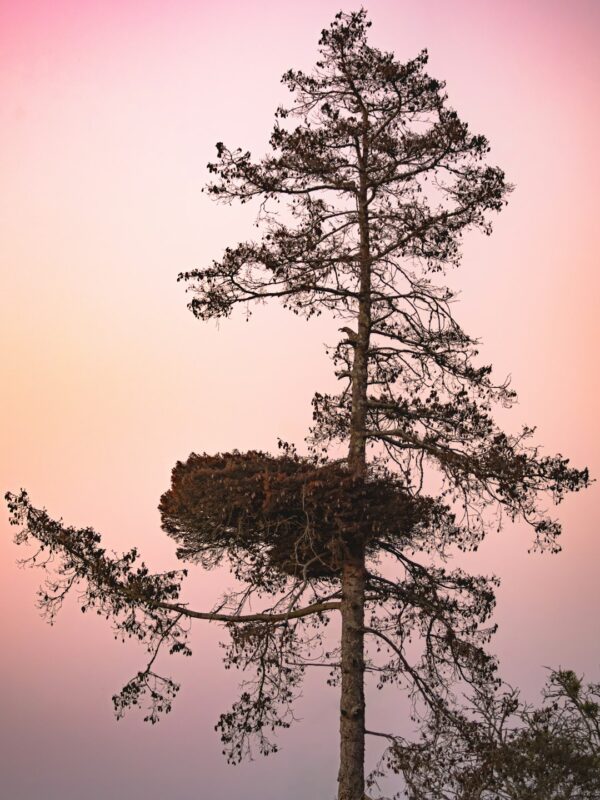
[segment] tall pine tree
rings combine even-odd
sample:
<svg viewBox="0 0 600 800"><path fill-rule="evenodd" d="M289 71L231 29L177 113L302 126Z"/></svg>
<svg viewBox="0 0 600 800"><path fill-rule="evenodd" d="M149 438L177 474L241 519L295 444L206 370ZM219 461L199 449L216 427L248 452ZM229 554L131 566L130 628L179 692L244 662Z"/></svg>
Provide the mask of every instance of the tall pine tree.
<svg viewBox="0 0 600 800"><path fill-rule="evenodd" d="M332 683L340 683L340 741L339 800L362 800L364 793L365 673L374 673L380 685L398 682L438 714L451 714L447 691L455 678L485 687L494 682L495 663L483 648L493 629L494 581L439 566L450 548L475 548L485 533L491 509L529 522L538 545L554 548L560 525L537 509L540 495L549 493L555 501L588 484L587 470L572 469L562 456L544 457L528 443L532 429L508 436L492 420L493 405L509 406L515 395L505 383L494 383L489 366L476 365L476 343L452 317L453 294L439 279L459 262L461 236L474 227L490 234L490 214L503 208L509 188L501 170L486 163L489 147L485 137L473 134L448 104L443 83L426 75L426 52L404 65L367 43L368 20L364 11L339 15L321 35L319 60L311 74L290 70L282 79L294 97L290 107L277 109L270 154L257 161L247 152L218 143L210 193L218 200L258 201L262 239L229 247L220 262L180 275L194 293L189 307L200 320L227 317L239 306L248 313L254 304L276 298L298 315L333 314L340 322L341 339L330 351L341 386L338 395L315 394L311 456L301 457L288 445L278 457L258 452L192 456L174 468L172 485L160 502L164 529L178 542L181 559L210 568L225 561L241 584L212 611L196 612L180 598L183 573L150 574L134 550L117 559L106 554L95 531L70 529L32 506L26 494L7 496L20 543L34 538L56 568L40 596L42 607L53 615L72 586L83 586L82 603L110 616L118 630L148 642L150 661L114 699L118 715L148 693L151 722L168 709L177 685L152 669L160 646L188 654L187 622L196 618L222 621L232 637L225 661L256 673L231 711L222 715L218 726L233 762L247 754L254 739L265 754L276 748L267 733L292 721L291 706L306 668L317 663L330 666ZM336 614L342 619L338 644L325 635L326 623ZM327 459L331 443L347 447L343 458ZM264 609L257 613L247 607L259 597Z"/></svg>

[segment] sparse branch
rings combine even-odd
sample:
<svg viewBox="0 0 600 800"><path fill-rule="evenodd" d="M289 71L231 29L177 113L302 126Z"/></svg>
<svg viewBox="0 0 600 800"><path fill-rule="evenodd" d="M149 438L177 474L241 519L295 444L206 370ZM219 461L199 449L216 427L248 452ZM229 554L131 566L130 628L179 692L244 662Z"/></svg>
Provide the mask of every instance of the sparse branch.
<svg viewBox="0 0 600 800"><path fill-rule="evenodd" d="M156 607L177 613L195 619L200 619L230 624L258 622L269 623L277 623L323 613L327 611L340 609L340 604L338 600L329 602L317 603L301 608L297 608L281 613L262 613L234 615L211 612L200 612L181 605L161 602L156 604Z"/></svg>

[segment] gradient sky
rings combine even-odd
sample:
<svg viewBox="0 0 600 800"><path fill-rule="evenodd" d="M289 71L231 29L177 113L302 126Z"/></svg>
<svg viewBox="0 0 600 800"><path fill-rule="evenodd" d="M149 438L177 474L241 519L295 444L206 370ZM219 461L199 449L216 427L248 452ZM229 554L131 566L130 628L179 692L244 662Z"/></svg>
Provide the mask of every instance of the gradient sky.
<svg viewBox="0 0 600 800"><path fill-rule="evenodd" d="M176 274L206 262L252 231L252 212L212 205L201 193L216 140L263 151L275 108L283 98L279 77L289 66L311 68L320 31L339 9L339 1L271 2L120 0L0 1L0 301L1 351L0 489L27 488L33 501L73 525L93 525L116 551L137 544L154 569L174 564L174 545L161 533L156 505L176 460L198 451L276 447L276 438L301 441L310 422L310 396L334 385L322 343L335 340L336 324L326 320L306 324L269 305L246 323L237 317L218 326L194 321ZM599 328L598 103L600 6L595 0L424 0L366 1L373 22L371 42L406 60L427 46L432 74L446 80L451 103L472 127L492 140L492 157L517 187L491 238L470 234L465 244L464 264L451 281L463 291L458 316L469 333L482 337L482 355L519 390L520 404L501 421L515 430L524 422L538 425L537 441L600 474L598 334ZM311 677L298 710L303 722L281 737L281 754L236 768L226 766L213 724L236 694L236 675L222 670L215 626L195 629L193 660L171 659L171 674L184 685L171 715L153 729L134 714L116 724L109 699L142 664L143 653L113 641L110 631L69 604L52 630L38 617L33 598L40 575L17 569L5 512L1 512L2 627L0 765L3 791L10 800L196 799L294 800L334 795L337 754L337 694ZM559 508L565 532L560 556L528 555L528 533L509 527L461 565L501 575L496 646L504 676L535 700L549 666L567 666L600 680L599 484ZM206 608L226 585L224 574L195 574L194 603ZM377 695L369 704L369 722L392 725L405 709Z"/></svg>

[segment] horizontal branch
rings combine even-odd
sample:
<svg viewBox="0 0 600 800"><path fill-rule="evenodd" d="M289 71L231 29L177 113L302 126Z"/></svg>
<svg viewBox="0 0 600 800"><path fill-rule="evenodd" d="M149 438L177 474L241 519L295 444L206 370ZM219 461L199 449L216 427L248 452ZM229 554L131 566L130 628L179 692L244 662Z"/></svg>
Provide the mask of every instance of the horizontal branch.
<svg viewBox="0 0 600 800"><path fill-rule="evenodd" d="M155 603L156 607L169 611L173 611L192 618L231 623L265 622L270 623L281 622L320 613L325 611L339 609L341 602L331 601L329 602L315 603L301 608L279 613L261 613L238 615L231 615L214 612L201 612L190 609L183 605L161 602Z"/></svg>
<svg viewBox="0 0 600 800"><path fill-rule="evenodd" d="M365 735L367 735L385 738L394 742L398 742L398 735L395 736L391 734L381 732L373 731L365 729Z"/></svg>

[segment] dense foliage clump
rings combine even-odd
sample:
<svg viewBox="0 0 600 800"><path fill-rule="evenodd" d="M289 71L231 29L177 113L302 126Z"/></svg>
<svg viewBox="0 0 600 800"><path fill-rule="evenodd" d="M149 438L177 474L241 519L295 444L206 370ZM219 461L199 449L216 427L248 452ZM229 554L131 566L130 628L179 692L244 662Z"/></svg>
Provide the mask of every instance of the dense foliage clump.
<svg viewBox="0 0 600 800"><path fill-rule="evenodd" d="M215 456L192 454L186 462L178 462L173 471L171 489L161 497L160 508L164 530L179 543L178 556L184 560L198 561L207 566L215 566L226 556L240 575L252 565L254 580L272 581L279 572L287 576L338 579L346 550L362 542L371 556L376 555L384 542L403 550L407 547L417 548L432 524L451 526L451 515L429 497L412 497L393 473L380 471L365 478L352 474L344 461L321 464L294 456L273 456L260 452L236 453Z"/></svg>

